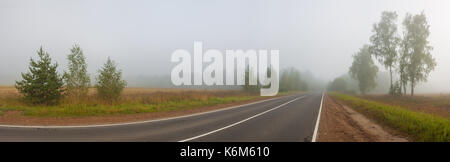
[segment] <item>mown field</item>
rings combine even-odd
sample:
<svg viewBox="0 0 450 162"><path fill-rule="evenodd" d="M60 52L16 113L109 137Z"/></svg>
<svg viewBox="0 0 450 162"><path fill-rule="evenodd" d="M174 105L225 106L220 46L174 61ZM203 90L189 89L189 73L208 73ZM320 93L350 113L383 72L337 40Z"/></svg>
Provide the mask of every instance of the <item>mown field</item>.
<svg viewBox="0 0 450 162"><path fill-rule="evenodd" d="M163 112L181 110L223 104L252 100L252 99L265 98L258 95L235 90L198 90L176 89L133 88L125 88L119 101L113 104L105 102L97 97L95 93L95 89L90 89L89 97L81 101L77 101L69 98L64 98L59 104L52 106L39 106L26 104L22 101L20 96L14 87L0 87L0 115L7 111L22 111L24 116L51 117L72 117L99 116L123 114L149 113L156 112Z"/></svg>
<svg viewBox="0 0 450 162"><path fill-rule="evenodd" d="M350 95L338 93L328 93L334 98L370 118L383 125L398 131L411 137L416 141L443 141L450 142L450 119L442 116L431 113L427 113L424 111L419 111L401 106L386 103L392 102L405 104L410 103L411 107L420 107L419 104L420 100L412 102L413 98L405 98L404 100L398 99L399 100L392 99L392 101L388 100L385 96L384 100L385 104L378 101L374 101ZM447 101L441 101L437 103L444 103ZM430 101L428 104L434 103ZM439 101L439 98L434 99Z"/></svg>

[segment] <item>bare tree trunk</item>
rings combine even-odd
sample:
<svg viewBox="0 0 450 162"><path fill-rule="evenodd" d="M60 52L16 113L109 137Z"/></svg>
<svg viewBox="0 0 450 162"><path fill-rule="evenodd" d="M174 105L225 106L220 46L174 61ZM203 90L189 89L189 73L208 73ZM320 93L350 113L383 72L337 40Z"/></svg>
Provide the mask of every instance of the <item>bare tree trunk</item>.
<svg viewBox="0 0 450 162"><path fill-rule="evenodd" d="M390 83L391 87L393 87L393 83L392 74L392 67L389 67L390 73Z"/></svg>
<svg viewBox="0 0 450 162"><path fill-rule="evenodd" d="M390 78L390 88L389 92L391 96L393 94L390 92L394 92L391 90L393 90L393 86L392 71L392 66L389 66Z"/></svg>
<svg viewBox="0 0 450 162"><path fill-rule="evenodd" d="M406 89L406 84L401 85L403 86L403 93L406 97L406 92L407 94Z"/></svg>
<svg viewBox="0 0 450 162"><path fill-rule="evenodd" d="M411 96L414 96L414 79L412 79L411 82Z"/></svg>
<svg viewBox="0 0 450 162"><path fill-rule="evenodd" d="M403 95L403 85L404 85L402 81L402 77L400 75L400 95Z"/></svg>

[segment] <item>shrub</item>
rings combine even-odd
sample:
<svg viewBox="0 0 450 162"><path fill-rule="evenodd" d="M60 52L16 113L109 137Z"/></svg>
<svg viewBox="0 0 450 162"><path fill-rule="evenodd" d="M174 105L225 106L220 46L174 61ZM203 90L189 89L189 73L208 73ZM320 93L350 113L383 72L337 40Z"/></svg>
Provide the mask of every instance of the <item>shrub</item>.
<svg viewBox="0 0 450 162"><path fill-rule="evenodd" d="M97 79L96 90L97 88L98 96L101 98L112 103L113 102L118 100L120 96L121 93L126 85L126 81L122 80L122 75L121 70L117 69L117 65L108 57L107 61L104 65L99 71L100 74Z"/></svg>

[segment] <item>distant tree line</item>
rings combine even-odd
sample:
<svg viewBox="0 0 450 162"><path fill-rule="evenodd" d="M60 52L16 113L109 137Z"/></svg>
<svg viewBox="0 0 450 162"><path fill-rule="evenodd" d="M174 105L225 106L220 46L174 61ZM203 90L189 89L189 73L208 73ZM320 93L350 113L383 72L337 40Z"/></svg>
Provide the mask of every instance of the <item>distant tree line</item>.
<svg viewBox="0 0 450 162"><path fill-rule="evenodd" d="M58 103L64 97L79 103L88 97L88 92L91 82L87 69L86 59L81 48L77 45L74 45L70 53L67 57L68 63L68 68L63 75L58 74L57 70L58 64L56 63L52 64L51 59L48 53L44 51L42 47L38 50L38 60L30 59L29 72L25 73L22 73L22 81L16 81L15 86L22 95L24 100L32 104L43 105L53 105ZM118 100L121 93L126 84L126 82L120 78L122 78L121 70L118 69L116 64L108 57L107 61L99 71L96 84L95 85L98 97L103 99L111 103Z"/></svg>
<svg viewBox="0 0 450 162"><path fill-rule="evenodd" d="M382 13L380 22L373 24L373 34L370 38L370 45L364 45L357 54L353 55L353 63L349 70L352 77L358 81L360 92L364 94L372 89L376 86L375 80L377 76L378 69L371 59L373 55L389 71L390 79L390 85L389 94L394 95L406 95L406 88L409 84L411 91L411 96L414 96L414 89L419 82L426 81L430 72L436 67L436 62L431 53L432 48L429 44L428 38L430 34L428 22L424 13L416 15L406 14L402 24L403 26L403 35L399 36L396 22L398 16L396 12L390 12L386 11ZM394 82L393 79L393 74L396 70L399 75L399 80ZM336 80L329 84L329 88L334 88L340 81Z"/></svg>
<svg viewBox="0 0 450 162"><path fill-rule="evenodd" d="M304 80L302 77L301 72L296 69L292 67L284 69L281 71L280 80L280 86L279 90L280 92L293 91L304 91L308 90L308 85Z"/></svg>
<svg viewBox="0 0 450 162"><path fill-rule="evenodd" d="M349 84L350 84L345 78L341 76L336 78L328 84L327 89L328 91L341 92L345 93L354 94L355 92L356 91L352 90Z"/></svg>
<svg viewBox="0 0 450 162"><path fill-rule="evenodd" d="M308 85L306 81L302 78L301 72L294 68L290 67L285 69L281 70L279 78L279 92L296 91L307 91L308 89ZM257 76L254 72L254 70L247 67L245 73L245 83L243 86L243 90L247 92L258 93L261 87L265 87L266 86L261 86L258 81L257 85L250 85L250 78L255 79L257 78ZM272 75L269 67L267 70L267 75L270 76ZM267 85L268 88L271 85Z"/></svg>

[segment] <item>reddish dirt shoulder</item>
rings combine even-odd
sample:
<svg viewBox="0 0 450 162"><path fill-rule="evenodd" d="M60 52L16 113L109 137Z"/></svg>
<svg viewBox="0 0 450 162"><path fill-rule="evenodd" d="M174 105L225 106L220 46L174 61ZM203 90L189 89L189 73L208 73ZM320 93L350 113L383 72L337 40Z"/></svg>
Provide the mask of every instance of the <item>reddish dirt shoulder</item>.
<svg viewBox="0 0 450 162"><path fill-rule="evenodd" d="M318 137L318 141L323 142L398 142L407 141L406 139L392 135L387 132L381 127L357 112L345 106L341 105L328 95L324 95L323 104L320 122Z"/></svg>

